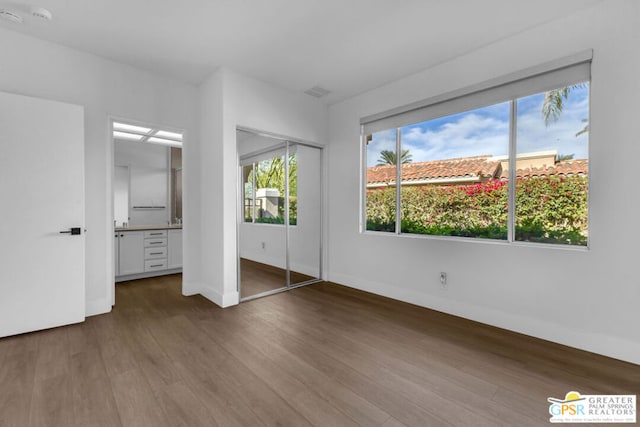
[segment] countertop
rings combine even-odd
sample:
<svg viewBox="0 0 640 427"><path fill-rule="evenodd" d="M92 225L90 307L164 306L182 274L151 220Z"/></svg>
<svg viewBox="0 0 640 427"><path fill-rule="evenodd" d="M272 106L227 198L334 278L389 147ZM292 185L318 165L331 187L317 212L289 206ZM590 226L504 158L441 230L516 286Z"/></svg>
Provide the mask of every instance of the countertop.
<svg viewBox="0 0 640 427"><path fill-rule="evenodd" d="M118 231L131 231L152 230L159 230L178 229L182 229L182 224L172 224L170 225L167 224L163 225L142 225L122 227L117 227L113 230Z"/></svg>

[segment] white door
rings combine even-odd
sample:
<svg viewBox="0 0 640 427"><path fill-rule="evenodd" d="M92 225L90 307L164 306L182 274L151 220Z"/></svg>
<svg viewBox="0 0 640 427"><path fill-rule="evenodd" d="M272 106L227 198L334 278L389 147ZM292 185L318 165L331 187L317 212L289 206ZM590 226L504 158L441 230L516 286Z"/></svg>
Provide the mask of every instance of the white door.
<svg viewBox="0 0 640 427"><path fill-rule="evenodd" d="M84 109L79 106L0 92L0 337L69 324L83 321L85 316L84 199ZM69 234L72 228L79 229L80 234Z"/></svg>

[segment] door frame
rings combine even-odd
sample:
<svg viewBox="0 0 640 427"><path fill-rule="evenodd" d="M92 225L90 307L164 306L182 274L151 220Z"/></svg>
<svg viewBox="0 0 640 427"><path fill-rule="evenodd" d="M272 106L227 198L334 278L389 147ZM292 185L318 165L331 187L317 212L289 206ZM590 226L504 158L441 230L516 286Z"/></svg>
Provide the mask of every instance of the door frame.
<svg viewBox="0 0 640 427"><path fill-rule="evenodd" d="M109 280L109 293L108 297L111 301L111 307L115 306L115 288L116 284L115 280L114 257L114 205L113 182L115 175L115 141L113 137L113 122L120 122L145 127L158 128L172 132L182 133L182 151L188 146L189 136L187 130L173 126L160 124L153 122L135 119L117 115L107 114L108 145L109 149L107 159L107 218L108 240L107 269ZM182 210L184 219L186 205L185 200L188 195L184 187L185 182L184 175L184 150L183 153L183 176L182 178L183 190L182 196L183 202ZM168 180L168 185L170 186L171 177L169 173ZM185 247L183 242L183 264ZM182 293L184 290L184 282L182 285Z"/></svg>

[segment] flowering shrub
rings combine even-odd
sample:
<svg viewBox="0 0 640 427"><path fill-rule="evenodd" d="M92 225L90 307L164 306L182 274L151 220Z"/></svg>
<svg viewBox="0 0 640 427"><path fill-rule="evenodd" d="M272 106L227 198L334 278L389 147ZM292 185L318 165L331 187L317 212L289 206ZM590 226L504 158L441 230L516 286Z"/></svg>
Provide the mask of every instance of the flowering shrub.
<svg viewBox="0 0 640 427"><path fill-rule="evenodd" d="M482 183L459 186L405 186L401 189L402 233L460 236L499 239L507 239L508 195L508 185L506 181L495 180ZM516 240L586 245L587 233L587 197L588 177L546 177L544 178L520 179L516 182ZM395 231L395 188L368 190L366 209L368 230Z"/></svg>

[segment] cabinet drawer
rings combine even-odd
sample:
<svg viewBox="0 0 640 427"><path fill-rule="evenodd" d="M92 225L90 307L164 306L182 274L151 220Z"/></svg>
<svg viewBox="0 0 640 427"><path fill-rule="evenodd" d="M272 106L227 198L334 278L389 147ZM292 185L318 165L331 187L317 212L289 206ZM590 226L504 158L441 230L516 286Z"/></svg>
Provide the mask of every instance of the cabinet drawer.
<svg viewBox="0 0 640 427"><path fill-rule="evenodd" d="M167 260L165 259L160 259L156 260L145 260L145 272L160 270L164 270L167 269Z"/></svg>
<svg viewBox="0 0 640 427"><path fill-rule="evenodd" d="M167 238L165 237L161 237L159 238L149 238L145 239L145 248L167 246Z"/></svg>
<svg viewBox="0 0 640 427"><path fill-rule="evenodd" d="M144 231L144 237L147 238L167 237L167 230L147 230L149 231Z"/></svg>
<svg viewBox="0 0 640 427"><path fill-rule="evenodd" d="M145 260L167 258L167 247L165 246L163 247L151 247L145 248Z"/></svg>

